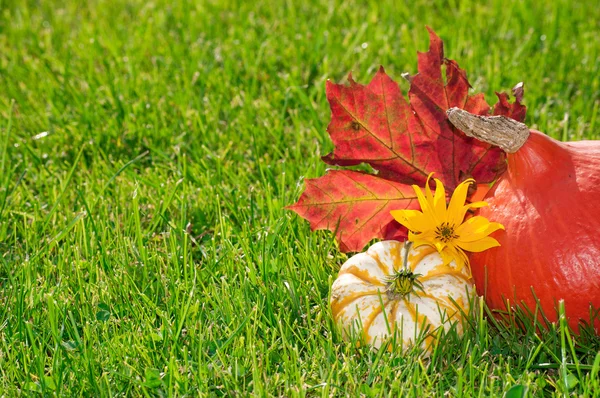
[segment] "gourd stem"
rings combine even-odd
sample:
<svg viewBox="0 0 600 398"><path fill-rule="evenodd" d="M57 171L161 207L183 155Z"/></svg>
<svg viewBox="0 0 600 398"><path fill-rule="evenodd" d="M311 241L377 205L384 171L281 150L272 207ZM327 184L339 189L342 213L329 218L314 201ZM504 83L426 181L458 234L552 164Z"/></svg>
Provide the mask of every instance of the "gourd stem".
<svg viewBox="0 0 600 398"><path fill-rule="evenodd" d="M410 270L408 264L408 258L410 250L412 246L413 242L408 240L404 242L404 247L405 251L403 260L402 269L406 270Z"/></svg>
<svg viewBox="0 0 600 398"><path fill-rule="evenodd" d="M462 109L456 108L451 108L447 110L447 114L450 121L454 126L466 134L466 135L499 147L507 153L514 153L520 149L527 140L530 134L528 127L524 124L505 116L482 116L472 114Z"/></svg>

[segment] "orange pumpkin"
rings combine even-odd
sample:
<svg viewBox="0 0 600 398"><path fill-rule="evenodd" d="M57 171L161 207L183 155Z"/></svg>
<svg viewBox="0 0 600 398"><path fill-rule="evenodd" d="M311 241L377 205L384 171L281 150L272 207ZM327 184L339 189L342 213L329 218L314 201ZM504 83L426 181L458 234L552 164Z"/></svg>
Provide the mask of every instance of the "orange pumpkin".
<svg viewBox="0 0 600 398"><path fill-rule="evenodd" d="M560 300L564 300L567 320L575 333L581 321L589 323L594 310L600 310L600 177L600 141L559 142L538 131L528 129L526 125L501 116L489 117L474 115L460 109L452 108L448 113L450 121L467 135L498 146L507 152L507 170L483 199L490 205L479 210L480 215L504 224L506 231L499 231L496 237L501 246L471 255L472 272L480 294L484 295L489 308L503 310L508 306L526 306L533 314L538 304L548 320L558 322L557 305ZM596 316L594 324L596 333L600 333L600 317Z"/></svg>

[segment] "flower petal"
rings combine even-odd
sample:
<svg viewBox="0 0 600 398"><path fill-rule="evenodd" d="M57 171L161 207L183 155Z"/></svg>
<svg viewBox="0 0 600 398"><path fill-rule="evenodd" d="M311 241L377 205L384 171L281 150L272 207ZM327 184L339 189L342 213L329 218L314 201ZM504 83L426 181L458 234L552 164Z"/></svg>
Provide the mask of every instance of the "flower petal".
<svg viewBox="0 0 600 398"><path fill-rule="evenodd" d="M457 254L448 247L443 248L445 249L440 250L438 249L439 252L441 257L442 257L443 265L449 265L453 260L457 263L462 263L458 258Z"/></svg>
<svg viewBox="0 0 600 398"><path fill-rule="evenodd" d="M500 246L499 242L495 239L490 237L486 237L472 242L467 242L457 241L456 244L461 248L468 251L473 252L480 252L488 249L494 247Z"/></svg>
<svg viewBox="0 0 600 398"><path fill-rule="evenodd" d="M489 223L488 219L482 216L475 216L470 218L463 223L457 228L455 232L460 236L464 233L471 233L485 226Z"/></svg>
<svg viewBox="0 0 600 398"><path fill-rule="evenodd" d="M447 215L448 213L447 221L454 225L458 225L462 222L467 211L469 207L464 205L465 203L468 192L469 186L475 181L472 179L468 179L463 182L459 184L452 195L448 207Z"/></svg>
<svg viewBox="0 0 600 398"><path fill-rule="evenodd" d="M414 185L413 184L413 188L417 196L422 211L425 216L433 220L433 224L438 225L440 222L437 217L433 208L433 202L429 202L426 197L418 186Z"/></svg>
<svg viewBox="0 0 600 398"><path fill-rule="evenodd" d="M408 240L414 243L419 245L426 244L434 246L436 239L436 237L432 230L429 230L422 233L420 233L416 234L411 231L409 231L408 238Z"/></svg>
<svg viewBox="0 0 600 398"><path fill-rule="evenodd" d="M433 196L430 187L429 182L434 173L433 172L428 175L425 185L425 194L428 201L432 206L433 204Z"/></svg>
<svg viewBox="0 0 600 398"><path fill-rule="evenodd" d="M416 185L412 185L413 190L414 190L418 200L420 206L422 211L424 212L428 210L429 210L430 207L426 197L420 187Z"/></svg>
<svg viewBox="0 0 600 398"><path fill-rule="evenodd" d="M446 243L436 239L433 243L433 247L434 245L438 251L438 252L442 253L447 246L447 244Z"/></svg>
<svg viewBox="0 0 600 398"><path fill-rule="evenodd" d="M461 212L464 206L470 184L474 182L474 179L469 179L459 184L453 193L448 206L448 221L454 224L459 224L462 222L462 218L460 219L455 219L452 217L456 214Z"/></svg>
<svg viewBox="0 0 600 398"><path fill-rule="evenodd" d="M457 240L463 242L472 242L483 238L500 229L504 229L503 225L495 222L491 223L487 218L480 216L475 216L466 221L456 229L455 233L459 236Z"/></svg>
<svg viewBox="0 0 600 398"><path fill-rule="evenodd" d="M435 227L431 218L426 216L423 212L416 210L392 210L390 213L394 219L407 228L411 231L416 232L420 232L429 230Z"/></svg>
<svg viewBox="0 0 600 398"><path fill-rule="evenodd" d="M478 202L473 202L467 205L469 208L474 209L483 207L488 206L488 203L485 201L476 201Z"/></svg>
<svg viewBox="0 0 600 398"><path fill-rule="evenodd" d="M439 220L443 222L447 220L446 201L446 197L445 190L443 183L438 179L434 179L436 186L435 195L433 199L433 207L436 214Z"/></svg>
<svg viewBox="0 0 600 398"><path fill-rule="evenodd" d="M458 269L462 269L463 266L468 264L469 262L467 255L464 252L461 248L452 243L450 243L449 245L448 243L446 250L448 254L449 255L454 259Z"/></svg>
<svg viewBox="0 0 600 398"><path fill-rule="evenodd" d="M418 240L418 239L414 241L413 242L413 248L415 248L426 245L429 246L433 246L433 244L431 242L423 240Z"/></svg>

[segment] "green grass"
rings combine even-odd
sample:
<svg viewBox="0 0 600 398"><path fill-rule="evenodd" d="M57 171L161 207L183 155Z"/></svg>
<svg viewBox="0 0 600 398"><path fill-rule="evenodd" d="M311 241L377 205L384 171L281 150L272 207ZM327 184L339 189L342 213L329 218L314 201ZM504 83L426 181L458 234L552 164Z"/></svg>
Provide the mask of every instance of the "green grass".
<svg viewBox="0 0 600 398"><path fill-rule="evenodd" d="M8 1L0 2L0 396L233 396L237 395L314 396L500 396L519 397L522 389L529 395L600 397L600 341L591 335L572 340L559 325L541 334L500 324L480 309L461 339L449 333L431 359L419 359L418 352L374 352L343 341L334 330L328 306L329 288L345 256L339 253L329 233L311 233L307 223L282 207L298 199L304 178L321 176L326 167L318 158L332 148L326 132L330 112L324 94L325 80L342 81L350 70L357 81L367 82L381 64L398 81L402 72L416 72L416 50L427 50L427 24L445 40L446 54L467 70L474 89L494 103L494 91L507 90L520 80L526 82L527 124L563 139L598 138L600 85L599 9L595 1L489 1L454 1L294 2L88 1Z"/></svg>

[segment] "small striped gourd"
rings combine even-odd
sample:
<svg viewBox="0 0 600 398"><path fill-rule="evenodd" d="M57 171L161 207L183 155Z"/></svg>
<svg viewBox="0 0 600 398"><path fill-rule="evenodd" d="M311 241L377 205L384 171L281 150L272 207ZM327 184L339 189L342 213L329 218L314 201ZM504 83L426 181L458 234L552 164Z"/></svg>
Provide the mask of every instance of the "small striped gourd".
<svg viewBox="0 0 600 398"><path fill-rule="evenodd" d="M454 262L444 266L441 257L435 248L428 246L413 248L409 242L383 241L371 246L367 251L353 256L342 265L338 277L333 284L330 302L333 316L337 324L341 326L345 339L358 332L363 341L378 348L389 338L395 335L397 343L406 349L418 340L426 350L430 349L436 332L442 327L447 330L454 323L470 312L471 296L475 290L470 278L467 265L458 271ZM462 331L462 324L458 321L456 325L458 332Z"/></svg>

